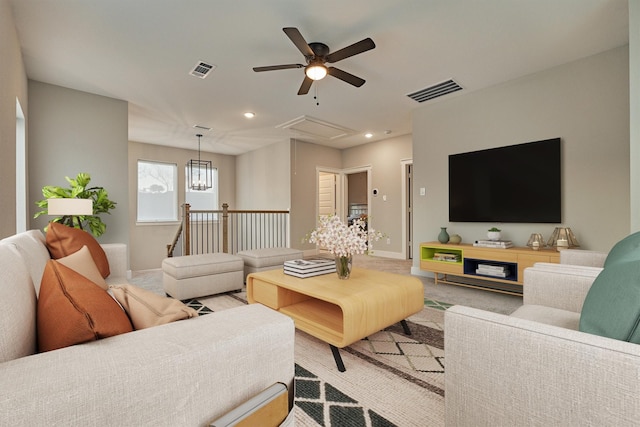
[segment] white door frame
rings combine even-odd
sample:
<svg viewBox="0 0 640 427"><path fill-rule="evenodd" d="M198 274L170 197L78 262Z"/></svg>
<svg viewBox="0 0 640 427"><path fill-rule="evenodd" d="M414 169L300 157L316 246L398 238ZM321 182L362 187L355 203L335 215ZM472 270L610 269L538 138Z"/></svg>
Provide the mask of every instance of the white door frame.
<svg viewBox="0 0 640 427"><path fill-rule="evenodd" d="M409 239L412 239L412 236L408 236L407 227L408 227L407 220L408 216L407 199L407 192L408 190L406 185L407 179L407 165L413 165L413 159L406 159L401 161L401 193L402 215L402 249L401 253L403 259L408 259L408 255L407 251ZM415 252L415 248L416 247L412 247L414 254ZM415 204L415 198L414 201Z"/></svg>
<svg viewBox="0 0 640 427"><path fill-rule="evenodd" d="M315 199L316 207L316 217L319 217L319 195L318 191L319 185L319 177L321 172L326 173L332 173L338 175L338 182L336 186L336 210L339 217L344 221L346 221L347 211L347 206L348 194L346 182L346 175L363 172L367 172L367 199L368 211L370 218L372 212L371 208L372 172L372 165L363 165L365 166L343 169L338 169L323 167L316 167L316 195Z"/></svg>

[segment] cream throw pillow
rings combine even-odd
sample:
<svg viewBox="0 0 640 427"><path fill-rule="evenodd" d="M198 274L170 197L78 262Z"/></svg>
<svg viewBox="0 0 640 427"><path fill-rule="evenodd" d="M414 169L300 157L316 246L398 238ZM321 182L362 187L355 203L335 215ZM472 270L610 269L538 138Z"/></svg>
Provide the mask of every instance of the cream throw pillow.
<svg viewBox="0 0 640 427"><path fill-rule="evenodd" d="M198 316L197 312L180 301L172 298L163 297L152 292L132 285L113 285L108 287L112 292L115 298L128 314L135 330L151 327Z"/></svg>
<svg viewBox="0 0 640 427"><path fill-rule="evenodd" d="M105 290L109 289L107 283L98 269L87 246L85 244L80 250L70 255L57 259L58 262L80 274L99 286Z"/></svg>

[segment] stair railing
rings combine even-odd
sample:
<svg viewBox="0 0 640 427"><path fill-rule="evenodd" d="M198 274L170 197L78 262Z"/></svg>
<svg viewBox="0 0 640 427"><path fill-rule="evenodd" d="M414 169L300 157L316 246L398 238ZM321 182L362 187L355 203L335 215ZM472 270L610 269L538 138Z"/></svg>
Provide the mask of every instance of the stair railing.
<svg viewBox="0 0 640 427"><path fill-rule="evenodd" d="M180 238L182 238L182 254L187 255L205 253L221 252L234 254L238 251L274 247L288 247L290 243L290 223L289 218L290 212L286 210L230 210L227 203L223 203L222 210L191 210L189 204L183 204L183 219L172 245L167 245L168 256L173 256Z"/></svg>

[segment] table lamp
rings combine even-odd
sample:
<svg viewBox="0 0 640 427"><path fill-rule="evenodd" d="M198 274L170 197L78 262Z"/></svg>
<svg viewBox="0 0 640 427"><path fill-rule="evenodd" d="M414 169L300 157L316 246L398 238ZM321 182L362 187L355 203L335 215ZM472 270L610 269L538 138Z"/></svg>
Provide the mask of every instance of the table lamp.
<svg viewBox="0 0 640 427"><path fill-rule="evenodd" d="M75 217L80 216L93 215L93 199L65 198L50 198L52 199L47 199L48 215L62 216L62 220L61 223L75 228ZM81 221L77 220L78 228L82 229Z"/></svg>

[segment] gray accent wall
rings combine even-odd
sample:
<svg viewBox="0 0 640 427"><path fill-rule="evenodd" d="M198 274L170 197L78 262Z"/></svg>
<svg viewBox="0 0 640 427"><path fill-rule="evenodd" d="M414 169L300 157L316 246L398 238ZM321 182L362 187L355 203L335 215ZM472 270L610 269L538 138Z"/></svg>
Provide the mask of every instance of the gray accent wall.
<svg viewBox="0 0 640 427"><path fill-rule="evenodd" d="M28 108L27 95L28 89L27 80L10 3L6 0L0 0L0 141L0 157L2 165L0 171L0 238L16 234L16 99L18 99L26 117ZM24 221L28 224L29 220L25 217Z"/></svg>
<svg viewBox="0 0 640 427"><path fill-rule="evenodd" d="M118 204L111 214L101 216L108 229L98 240L103 243L119 242L129 244L129 186L127 169L128 147L128 104L124 101L29 80L29 121L28 125L29 141L29 205L36 211L35 202L43 198L41 190L44 185L68 186L64 176L74 177L80 172L90 173L91 179L90 185L104 187L108 192L109 198ZM44 228L50 217L44 215L36 219L31 219L30 228Z"/></svg>
<svg viewBox="0 0 640 427"><path fill-rule="evenodd" d="M291 164L291 247L307 250L314 250L316 246L302 241L315 227L317 221L317 168L338 169L342 168L342 157L341 150L298 140L291 140L290 148Z"/></svg>
<svg viewBox="0 0 640 427"><path fill-rule="evenodd" d="M486 237L486 230L495 225L503 230L503 238L513 240L516 245L525 245L530 234L537 231L548 238L557 224L449 223L448 218L448 155L557 137L562 138L562 225L571 227L584 249L608 251L614 243L630 233L630 215L629 64L628 47L625 46L483 90L447 99L413 110L413 139L415 222L414 239L416 243L436 240L441 227L448 227L448 232L460 234L466 243ZM545 173L543 163L538 170L521 171L533 175ZM426 196L419 196L419 187L426 187ZM414 268L418 266L419 256L414 258Z"/></svg>

